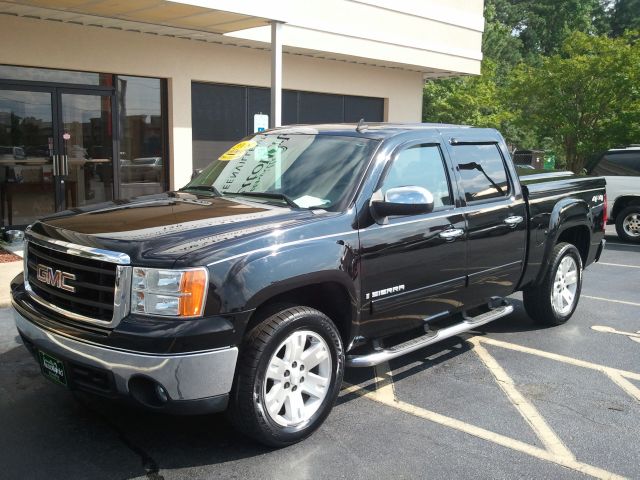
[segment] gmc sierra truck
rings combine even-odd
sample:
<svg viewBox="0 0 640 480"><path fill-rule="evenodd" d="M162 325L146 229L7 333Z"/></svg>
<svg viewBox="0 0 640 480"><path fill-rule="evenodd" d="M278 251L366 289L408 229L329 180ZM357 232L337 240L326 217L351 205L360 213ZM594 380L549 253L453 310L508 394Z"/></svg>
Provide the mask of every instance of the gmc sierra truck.
<svg viewBox="0 0 640 480"><path fill-rule="evenodd" d="M543 325L559 325L570 319L579 301L583 268L598 259L603 248L606 204L604 179L561 173L530 174L519 178L502 136L496 130L444 125L358 124L283 127L249 136L223 154L181 190L66 211L38 221L25 230L24 271L11 285L17 330L47 378L68 388L130 401L160 411L197 414L227 410L237 429L265 444L284 447L310 435L326 419L339 393L345 367L371 367L510 314L514 309L506 297L521 290L527 314Z"/></svg>

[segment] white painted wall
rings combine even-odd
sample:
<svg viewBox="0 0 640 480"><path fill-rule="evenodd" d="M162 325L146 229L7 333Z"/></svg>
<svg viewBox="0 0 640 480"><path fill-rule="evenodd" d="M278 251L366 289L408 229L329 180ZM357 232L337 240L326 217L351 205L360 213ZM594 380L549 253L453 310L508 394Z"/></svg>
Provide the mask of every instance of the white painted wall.
<svg viewBox="0 0 640 480"><path fill-rule="evenodd" d="M26 18L0 16L0 63L7 64L168 78L169 88L169 128L171 155L171 188L180 187L189 180L192 170L191 108L191 81L202 81L268 87L270 82L270 51L235 47L160 36ZM422 73L377 67L290 54L284 54L283 88L330 93L379 97L387 99L387 121L420 122L422 105Z"/></svg>
<svg viewBox="0 0 640 480"><path fill-rule="evenodd" d="M192 5L285 22L283 36L283 42L285 46L386 62L392 62L428 71L432 69L473 74L478 74L480 69L482 33L484 29L483 0L325 0L319 1L283 0L273 1L251 0L170 0L174 3ZM269 43L269 27L256 27L231 33L225 35Z"/></svg>

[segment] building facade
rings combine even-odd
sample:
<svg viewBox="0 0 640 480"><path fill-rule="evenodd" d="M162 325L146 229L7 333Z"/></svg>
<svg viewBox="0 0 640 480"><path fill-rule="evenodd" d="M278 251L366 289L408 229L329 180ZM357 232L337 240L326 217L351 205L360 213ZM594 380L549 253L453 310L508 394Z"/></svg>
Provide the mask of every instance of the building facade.
<svg viewBox="0 0 640 480"><path fill-rule="evenodd" d="M423 84L426 78L480 73L483 0L326 0L322 2L285 0L271 2L212 0L173 1L155 0L22 0L0 2L0 210L3 228L19 227L56 211L177 188L240 138L273 121L271 98L281 94L282 102L278 106L282 124L372 121L420 122ZM275 64L271 44L276 24L283 62ZM273 90L275 72L282 76L281 90Z"/></svg>

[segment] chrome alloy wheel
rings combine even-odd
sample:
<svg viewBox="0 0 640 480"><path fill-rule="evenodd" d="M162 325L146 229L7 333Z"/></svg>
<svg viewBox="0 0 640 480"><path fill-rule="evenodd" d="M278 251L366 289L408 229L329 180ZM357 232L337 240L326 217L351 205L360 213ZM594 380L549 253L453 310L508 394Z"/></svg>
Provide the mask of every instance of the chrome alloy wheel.
<svg viewBox="0 0 640 480"><path fill-rule="evenodd" d="M625 217L622 223L623 229L626 234L630 237L640 237L640 213L631 213Z"/></svg>
<svg viewBox="0 0 640 480"><path fill-rule="evenodd" d="M332 359L328 344L319 334L309 330L300 330L292 333L279 345L269 362L263 383L263 397L267 413L272 420L282 426L289 427L297 425L309 420L317 411L322 404L329 390L332 373Z"/></svg>
<svg viewBox="0 0 640 480"><path fill-rule="evenodd" d="M551 296L552 307L557 314L564 316L571 312L575 302L576 293L578 286L579 273L577 264L573 256L567 255L561 261L556 271Z"/></svg>

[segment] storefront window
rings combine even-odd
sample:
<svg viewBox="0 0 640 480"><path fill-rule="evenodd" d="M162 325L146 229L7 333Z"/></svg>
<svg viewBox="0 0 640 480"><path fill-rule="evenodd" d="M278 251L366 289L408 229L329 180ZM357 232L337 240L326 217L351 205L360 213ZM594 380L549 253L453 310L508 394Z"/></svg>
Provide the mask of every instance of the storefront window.
<svg viewBox="0 0 640 480"><path fill-rule="evenodd" d="M254 114L270 114L270 90L266 88L192 82L192 125L193 169L197 171L203 169L243 137L256 131L254 123ZM380 122L384 120L384 99L378 98L283 90L282 119L283 125L298 124L356 122L363 118L368 122Z"/></svg>
<svg viewBox="0 0 640 480"><path fill-rule="evenodd" d="M32 81L43 82L76 84L109 87L113 86L113 75L101 73L71 71L42 68L24 67L20 67L8 65L0 65L0 78L7 80Z"/></svg>
<svg viewBox="0 0 640 480"><path fill-rule="evenodd" d="M165 147L164 118L162 114L162 101L163 81L159 79L128 76L117 76L117 96L119 108L120 137L120 198L129 198L142 195L158 193L166 190L165 167L166 158Z"/></svg>

